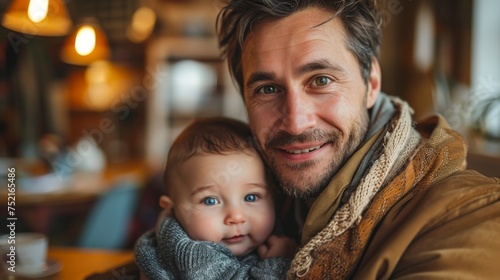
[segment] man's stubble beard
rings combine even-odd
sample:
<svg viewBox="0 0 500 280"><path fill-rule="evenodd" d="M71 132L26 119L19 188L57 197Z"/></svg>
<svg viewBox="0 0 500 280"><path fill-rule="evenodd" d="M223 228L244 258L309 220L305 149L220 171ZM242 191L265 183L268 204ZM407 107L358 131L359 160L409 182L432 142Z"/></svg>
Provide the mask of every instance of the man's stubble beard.
<svg viewBox="0 0 500 280"><path fill-rule="evenodd" d="M336 129L328 133L319 129L315 129L296 136L280 131L269 140L266 144L266 150L269 151L265 157L274 175L276 181L280 187L287 195L298 198L307 199L317 197L328 185L330 181L357 149L363 140L368 129L368 125L369 119L367 110L363 110L359 119L355 120L352 128L346 142L342 143L341 139L342 133ZM277 162L275 159L279 157L272 155L276 152L272 147L312 141L318 141L327 142L332 146L328 148L337 152L330 159L326 167L322 167L324 170L320 172L313 172L312 168L321 168L315 167L320 160L310 161L302 163L296 163ZM287 174L295 174L296 176L286 178Z"/></svg>

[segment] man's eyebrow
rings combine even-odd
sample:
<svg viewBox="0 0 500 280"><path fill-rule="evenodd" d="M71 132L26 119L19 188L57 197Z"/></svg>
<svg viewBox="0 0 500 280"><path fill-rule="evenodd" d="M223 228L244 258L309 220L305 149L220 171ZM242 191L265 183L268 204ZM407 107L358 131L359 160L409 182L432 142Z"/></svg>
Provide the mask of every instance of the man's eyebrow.
<svg viewBox="0 0 500 280"><path fill-rule="evenodd" d="M317 70L323 70L327 69L332 70L338 72L345 73L345 69L336 64L331 63L330 61L325 59L321 59L307 63L299 67L294 71L297 76L303 75L303 74ZM251 74L246 84L246 87L250 87L254 83L262 81L267 81L276 79L276 75L271 72L263 72L259 71Z"/></svg>
<svg viewBox="0 0 500 280"><path fill-rule="evenodd" d="M333 64L329 61L325 59L320 59L322 60L318 60L307 63L299 67L295 70L295 74L298 76L302 75L306 73L318 70L323 70L328 69L333 70L339 72L346 72L343 68L336 64Z"/></svg>
<svg viewBox="0 0 500 280"><path fill-rule="evenodd" d="M246 85L248 87L252 84L261 81L266 81L275 79L276 75L274 73L266 72L256 72L252 73L247 82Z"/></svg>

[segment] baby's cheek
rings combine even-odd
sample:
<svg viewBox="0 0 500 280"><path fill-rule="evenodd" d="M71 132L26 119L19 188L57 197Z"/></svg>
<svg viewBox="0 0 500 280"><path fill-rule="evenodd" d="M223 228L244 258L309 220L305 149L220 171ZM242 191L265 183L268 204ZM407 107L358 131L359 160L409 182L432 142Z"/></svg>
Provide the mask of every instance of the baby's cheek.
<svg viewBox="0 0 500 280"><path fill-rule="evenodd" d="M217 226L210 218L206 217L197 217L189 220L188 230L186 230L191 239L203 241L210 241L219 242L222 238L219 230L220 226Z"/></svg>
<svg viewBox="0 0 500 280"><path fill-rule="evenodd" d="M261 215L259 219L256 219L256 225L254 222L254 228L252 229L254 234L257 238L256 238L258 242L264 242L269 236L274 228L274 221L275 223L274 215L269 215L269 211L267 215Z"/></svg>

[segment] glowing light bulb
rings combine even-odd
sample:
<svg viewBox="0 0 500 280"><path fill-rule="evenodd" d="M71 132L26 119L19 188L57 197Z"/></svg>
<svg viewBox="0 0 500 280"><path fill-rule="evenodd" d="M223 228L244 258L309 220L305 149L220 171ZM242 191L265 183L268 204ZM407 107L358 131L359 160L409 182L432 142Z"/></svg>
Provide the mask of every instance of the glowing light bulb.
<svg viewBox="0 0 500 280"><path fill-rule="evenodd" d="M85 56L91 53L95 49L96 43L96 36L94 28L90 26L85 26L81 27L77 34L75 41L75 49L78 54L82 56Z"/></svg>
<svg viewBox="0 0 500 280"><path fill-rule="evenodd" d="M32 0L29 2L28 9L28 16L30 20L36 23L38 23L42 21L47 17L48 9L48 0Z"/></svg>
<svg viewBox="0 0 500 280"><path fill-rule="evenodd" d="M147 7L143 7L139 9L134 13L133 18L132 25L134 29L140 32L146 32L150 31L153 27L155 23L156 17L156 15L154 11L150 8Z"/></svg>
<svg viewBox="0 0 500 280"><path fill-rule="evenodd" d="M142 7L134 12L132 19L131 25L127 29L127 35L130 40L137 43L141 42L148 38L153 31L156 20L156 13L150 8L146 7Z"/></svg>

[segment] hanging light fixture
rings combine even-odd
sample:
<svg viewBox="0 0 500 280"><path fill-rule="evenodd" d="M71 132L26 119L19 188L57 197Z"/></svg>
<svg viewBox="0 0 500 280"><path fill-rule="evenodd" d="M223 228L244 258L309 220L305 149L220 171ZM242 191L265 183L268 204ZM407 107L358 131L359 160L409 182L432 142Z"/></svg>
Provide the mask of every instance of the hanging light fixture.
<svg viewBox="0 0 500 280"><path fill-rule="evenodd" d="M147 39L151 34L154 28L156 21L156 14L153 9L144 6L140 8L135 11L132 17L131 22L127 29L127 36L129 40L135 43L140 43Z"/></svg>
<svg viewBox="0 0 500 280"><path fill-rule="evenodd" d="M14 0L6 11L2 19L2 25L7 28L21 33L45 36L59 36L66 35L69 31L72 25L72 22L68 14L64 1L58 0Z"/></svg>
<svg viewBox="0 0 500 280"><path fill-rule="evenodd" d="M61 58L65 63L80 65L88 65L96 61L108 59L110 53L106 36L95 19L86 19L83 23L76 27L74 31L69 35L62 49Z"/></svg>

